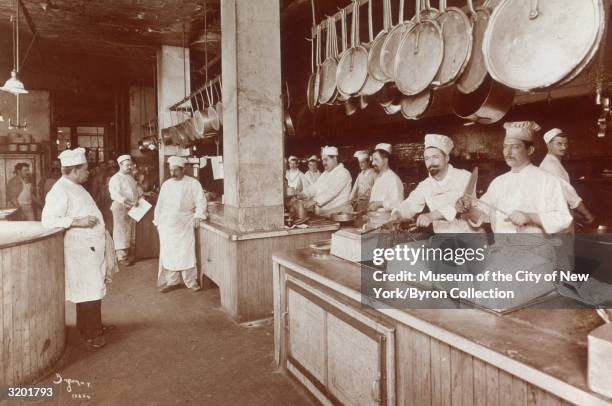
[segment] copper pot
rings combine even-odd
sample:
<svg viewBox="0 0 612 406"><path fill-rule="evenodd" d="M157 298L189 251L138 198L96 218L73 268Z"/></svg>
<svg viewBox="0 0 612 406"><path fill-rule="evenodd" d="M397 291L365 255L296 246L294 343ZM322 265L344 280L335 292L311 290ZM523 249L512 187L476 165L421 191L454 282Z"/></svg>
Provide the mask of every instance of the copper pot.
<svg viewBox="0 0 612 406"><path fill-rule="evenodd" d="M515 91L495 81L488 74L482 85L474 92L469 94L465 94L459 91L454 91L452 103L455 114L464 119L483 124L491 124L497 122L503 118L513 106Z"/></svg>

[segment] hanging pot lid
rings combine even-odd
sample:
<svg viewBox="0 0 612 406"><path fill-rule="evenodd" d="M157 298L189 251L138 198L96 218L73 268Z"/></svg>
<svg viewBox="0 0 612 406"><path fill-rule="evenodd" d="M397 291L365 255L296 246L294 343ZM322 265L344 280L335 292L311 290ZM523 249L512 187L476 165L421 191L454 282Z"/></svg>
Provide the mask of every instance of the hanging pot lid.
<svg viewBox="0 0 612 406"><path fill-rule="evenodd" d="M458 90L467 94L476 91L484 81L488 73L485 63L482 49L484 36L489 22L490 16L489 2L487 0L484 5L478 9L474 9L472 0L467 0L468 4L469 15L472 21L472 28L473 40L471 52L468 62L463 73L456 83Z"/></svg>
<svg viewBox="0 0 612 406"><path fill-rule="evenodd" d="M353 0L352 15L351 38L351 48L345 52L338 64L337 79L338 88L339 92L349 95L355 95L359 93L365 84L368 76L368 51L361 43L359 33L360 26L359 21L360 14L359 11L359 3Z"/></svg>
<svg viewBox="0 0 612 406"><path fill-rule="evenodd" d="M472 48L472 25L470 20L463 10L456 7L446 7L446 0L440 0L440 14L435 18L442 30L443 42L444 45L443 58L439 71L433 83L434 87L442 87L453 83L463 72L468 63Z"/></svg>
<svg viewBox="0 0 612 406"><path fill-rule="evenodd" d="M404 95L413 96L419 94L429 87L439 71L442 62L444 49L442 31L438 23L433 19L421 17L420 0L417 0L416 23L403 38L397 52L394 68L395 72L394 77L398 88Z"/></svg>
<svg viewBox="0 0 612 406"><path fill-rule="evenodd" d="M403 117L410 120L417 120L421 118L425 113L428 109L431 103L432 99L432 95L433 91L430 89L426 89L426 90L414 96L403 96L401 100L401 112Z"/></svg>
<svg viewBox="0 0 612 406"><path fill-rule="evenodd" d="M510 87L526 91L547 88L565 80L569 76L576 77L592 59L600 45L605 26L605 14L602 0L506 0L501 3L492 14L484 39L483 50L487 68L494 79Z"/></svg>
<svg viewBox="0 0 612 406"><path fill-rule="evenodd" d="M372 76L369 72L369 52L374 40L373 33L373 22L372 1L368 1L368 39L369 41L366 47L368 54L366 62L366 66L368 71L366 81L362 88L359 92L363 100L363 96L371 96L378 92L383 86L384 82L378 80Z"/></svg>
<svg viewBox="0 0 612 406"><path fill-rule="evenodd" d="M392 28L386 36L386 37L381 50L380 61L380 65L385 75L391 79L389 80L394 80L394 64L398 48L402 38L414 25L414 19L404 21L404 0L400 0L399 3L398 20L398 24Z"/></svg>
<svg viewBox="0 0 612 406"><path fill-rule="evenodd" d="M391 28L392 23L391 16L390 0L382 0L383 4L383 28L377 35L375 39L371 43L368 55L368 73L375 79L384 83L390 81L391 79L383 70L381 64L381 54L386 37Z"/></svg>

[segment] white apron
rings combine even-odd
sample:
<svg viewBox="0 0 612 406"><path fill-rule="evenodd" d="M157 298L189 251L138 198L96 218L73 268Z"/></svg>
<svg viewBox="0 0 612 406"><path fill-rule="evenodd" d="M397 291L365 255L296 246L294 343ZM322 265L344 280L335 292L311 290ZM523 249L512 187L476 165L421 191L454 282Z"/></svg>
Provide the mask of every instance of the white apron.
<svg viewBox="0 0 612 406"><path fill-rule="evenodd" d="M129 209L119 202L113 201L111 205L111 209L113 216L113 238L116 250L123 250L131 248L135 245L135 229L136 223L128 214Z"/></svg>

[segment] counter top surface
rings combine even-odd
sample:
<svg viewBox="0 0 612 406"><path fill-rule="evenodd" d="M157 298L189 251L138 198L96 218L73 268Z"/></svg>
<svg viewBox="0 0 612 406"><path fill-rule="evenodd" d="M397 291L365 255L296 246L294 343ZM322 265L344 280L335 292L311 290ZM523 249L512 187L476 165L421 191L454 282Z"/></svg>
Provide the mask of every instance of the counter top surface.
<svg viewBox="0 0 612 406"><path fill-rule="evenodd" d="M52 236L53 235L62 233L65 230L59 229L51 229L43 228L40 222L30 221L0 221L0 249L1 249L24 244Z"/></svg>
<svg viewBox="0 0 612 406"><path fill-rule="evenodd" d="M563 398L581 404L612 404L612 400L591 392L587 384L587 337L589 332L603 323L592 309L524 309L501 316L477 309L385 309L375 310L368 307L368 311L381 312L398 321L481 359ZM361 301L360 287L361 283L361 265L332 256L321 258L313 258L311 249L301 249L296 251L275 253L274 261L357 301Z"/></svg>

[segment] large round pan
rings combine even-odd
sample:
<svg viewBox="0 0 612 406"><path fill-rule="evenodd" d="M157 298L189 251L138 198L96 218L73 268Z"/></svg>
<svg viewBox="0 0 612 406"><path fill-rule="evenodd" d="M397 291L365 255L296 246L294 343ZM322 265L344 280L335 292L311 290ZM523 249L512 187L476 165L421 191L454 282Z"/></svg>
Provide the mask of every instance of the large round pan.
<svg viewBox="0 0 612 406"><path fill-rule="evenodd" d="M315 52L314 61L315 66L312 70L313 72L309 78L307 93L308 108L312 113L318 105L319 92L320 86L320 61L321 43L320 45L321 37L321 28L319 24L316 27L314 39L314 48Z"/></svg>
<svg viewBox="0 0 612 406"><path fill-rule="evenodd" d="M340 62L344 59L345 55L349 52L349 48L347 44L347 34L346 13L346 9L343 8L341 11L341 52L337 59L338 61L338 68L336 74L337 75L336 80L337 85L338 93L337 101L342 102L347 102L352 95L353 94L345 93L338 84L338 77L340 73ZM351 40L351 51L353 46L353 40Z"/></svg>
<svg viewBox="0 0 612 406"><path fill-rule="evenodd" d="M439 70L432 84L434 88L447 86L455 82L458 77L462 74L469 60L472 48L472 25L468 17L462 9L455 7L447 7L447 0L440 0L439 13L436 19L442 30L443 43L444 45L442 62Z"/></svg>
<svg viewBox="0 0 612 406"><path fill-rule="evenodd" d="M417 7L416 20L414 25L404 36L397 51L394 67L395 71L394 78L398 88L404 95L414 96L422 92L429 87L439 71L443 58L444 47L442 34L442 30L436 20L421 16L421 7L420 0L416 0Z"/></svg>
<svg viewBox="0 0 612 406"><path fill-rule="evenodd" d="M372 96L380 90L384 84L384 82L378 80L372 76L369 72L369 53L374 40L373 33L373 22L372 1L368 1L368 37L369 41L367 45L364 45L368 52L368 58L366 61L366 67L368 68L368 72L366 80L360 92L362 102L368 96ZM362 105L364 103L359 103Z"/></svg>
<svg viewBox="0 0 612 406"><path fill-rule="evenodd" d="M381 82L386 83L392 79L384 73L381 64L381 53L387 35L391 28L391 9L390 0L383 0L383 28L372 42L369 50L368 61L368 72L373 78Z"/></svg>
<svg viewBox="0 0 612 406"><path fill-rule="evenodd" d="M497 82L487 75L481 86L474 92L469 94L465 94L459 91L455 91L453 95L452 103L455 114L464 119L483 124L491 124L497 122L503 118L508 112L512 108L515 94L515 90Z"/></svg>
<svg viewBox="0 0 612 406"><path fill-rule="evenodd" d="M358 94L365 84L368 76L368 50L361 44L359 36L359 3L353 0L352 15L351 38L351 47L342 56L338 63L337 76L337 84L339 92L352 96Z"/></svg>
<svg viewBox="0 0 612 406"><path fill-rule="evenodd" d="M605 26L605 14L602 0L505 0L493 12L484 37L483 51L487 68L493 78L506 86L525 91L544 89L575 78L590 62L600 46Z"/></svg>
<svg viewBox="0 0 612 406"><path fill-rule="evenodd" d="M380 61L380 65L384 73L390 80L394 80L394 63L398 48L404 35L414 26L414 21L410 20L404 21L404 0L399 0L398 24L392 28L386 36L381 50ZM416 0L420 2L422 0Z"/></svg>
<svg viewBox="0 0 612 406"><path fill-rule="evenodd" d="M474 9L472 0L467 0L468 4L468 8L472 22L472 28L473 40L470 58L463 73L456 82L457 88L460 92L468 94L476 91L484 81L488 74L484 59L484 55L482 49L484 36L490 17L489 0L485 1L482 7Z"/></svg>
<svg viewBox="0 0 612 406"><path fill-rule="evenodd" d="M337 61L334 55L334 46L331 42L336 43L335 28L335 21L333 17L328 17L327 20L326 58L321 66L320 75L320 83L319 98L318 100L320 104L332 104L335 100L337 93L336 73L337 71Z"/></svg>

